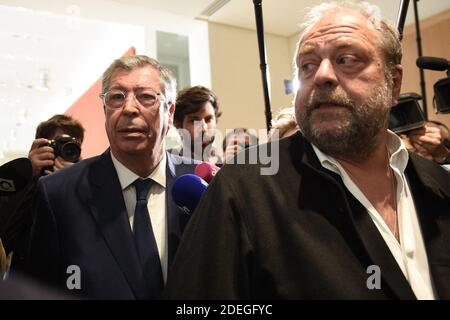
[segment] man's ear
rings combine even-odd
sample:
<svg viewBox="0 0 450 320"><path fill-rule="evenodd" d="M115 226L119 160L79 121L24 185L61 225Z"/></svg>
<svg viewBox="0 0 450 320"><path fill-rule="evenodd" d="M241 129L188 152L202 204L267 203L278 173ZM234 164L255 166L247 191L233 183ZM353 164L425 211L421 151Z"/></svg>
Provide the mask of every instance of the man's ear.
<svg viewBox="0 0 450 320"><path fill-rule="evenodd" d="M174 103L170 103L169 108L169 112L172 116L174 113L175 109L175 105Z"/></svg>
<svg viewBox="0 0 450 320"><path fill-rule="evenodd" d="M174 117L175 105L172 103L171 102L168 106L169 118L169 124L172 125L173 123Z"/></svg>
<svg viewBox="0 0 450 320"><path fill-rule="evenodd" d="M393 73L392 100L392 106L396 106L398 104L398 100L401 90L402 78L403 74L403 70L402 66L399 64L395 66L395 68Z"/></svg>

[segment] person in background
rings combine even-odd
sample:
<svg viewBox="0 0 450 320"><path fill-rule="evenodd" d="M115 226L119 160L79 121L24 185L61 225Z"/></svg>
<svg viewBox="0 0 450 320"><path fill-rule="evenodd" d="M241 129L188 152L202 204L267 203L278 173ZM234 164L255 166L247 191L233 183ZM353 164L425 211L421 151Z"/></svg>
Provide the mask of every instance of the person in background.
<svg viewBox="0 0 450 320"><path fill-rule="evenodd" d="M174 126L178 129L184 129L185 133L182 137L183 148L180 152L183 156L198 160L207 161L213 163L221 162L221 160L216 153L213 144L216 133L217 122L222 113L219 109L219 103L215 94L208 88L201 86L194 86L180 91L177 96L174 117ZM191 154L184 154L182 150L189 150Z"/></svg>
<svg viewBox="0 0 450 320"><path fill-rule="evenodd" d="M409 151L417 153L425 158L436 162L442 165L446 165L450 164L450 150L449 129L442 123L434 121L429 121L421 128L410 131L406 134L401 134L400 136L405 144L405 145Z"/></svg>
<svg viewBox="0 0 450 320"><path fill-rule="evenodd" d="M224 163L230 162L232 158L233 158L241 151L258 144L258 139L255 133L245 128L236 128L229 131L226 135L224 139L222 145L224 157Z"/></svg>
<svg viewBox="0 0 450 320"><path fill-rule="evenodd" d="M280 110L276 117L272 121L272 127L268 135L268 140L271 141L274 137L276 133L275 132L277 129L277 135L278 139L285 138L290 136L294 134L298 131L298 126L295 117L295 107L288 107Z"/></svg>
<svg viewBox="0 0 450 320"><path fill-rule="evenodd" d="M69 167L79 160L81 160L79 156L72 161L66 160L59 153L55 158L55 149L49 145L50 142L63 135L67 135L75 139L75 140L81 147L84 137L84 132L85 130L79 121L68 115L59 114L53 116L49 119L39 124L36 130L35 139L32 144L29 152L28 157L32 163L34 176L38 177L42 175L47 175L64 167Z"/></svg>
<svg viewBox="0 0 450 320"><path fill-rule="evenodd" d="M37 188L37 182L40 177L51 174L63 168L67 168L71 166L80 159L81 145L83 141L85 130L80 122L68 115L58 114L53 116L49 119L39 124L36 130L35 139L32 144L28 154L28 158L31 162L33 170L33 178L23 190L13 196L8 205L6 222L0 237L3 243L5 253L12 261L7 262L11 267L11 272L24 272L26 268L25 263L32 220L33 202ZM54 145L54 141L65 134L65 144ZM60 154L61 148L69 151L70 159L64 159L65 154Z"/></svg>

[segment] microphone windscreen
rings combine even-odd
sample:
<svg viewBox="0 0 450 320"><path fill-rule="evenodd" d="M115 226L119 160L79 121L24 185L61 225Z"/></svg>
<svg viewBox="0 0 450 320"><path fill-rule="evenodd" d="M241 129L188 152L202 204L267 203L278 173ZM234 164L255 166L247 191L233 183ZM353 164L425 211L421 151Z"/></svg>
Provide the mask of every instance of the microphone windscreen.
<svg viewBox="0 0 450 320"><path fill-rule="evenodd" d="M31 161L27 158L18 158L0 166L0 195L11 195L23 189L28 183L32 179L33 171Z"/></svg>
<svg viewBox="0 0 450 320"><path fill-rule="evenodd" d="M176 204L179 207L187 213L190 214L194 211L203 193L207 189L208 185L204 180L197 176L193 174L185 174L178 177L175 181L172 188L172 194L173 200Z"/></svg>
<svg viewBox="0 0 450 320"><path fill-rule="evenodd" d="M204 180L208 183L211 183L212 180L217 173L220 169L220 168L208 162L203 162L199 164L198 164L195 169L195 174Z"/></svg>
<svg viewBox="0 0 450 320"><path fill-rule="evenodd" d="M444 58L430 57L423 56L416 59L416 66L422 69L428 69L438 71L443 71L447 70L450 66L449 62L448 60Z"/></svg>

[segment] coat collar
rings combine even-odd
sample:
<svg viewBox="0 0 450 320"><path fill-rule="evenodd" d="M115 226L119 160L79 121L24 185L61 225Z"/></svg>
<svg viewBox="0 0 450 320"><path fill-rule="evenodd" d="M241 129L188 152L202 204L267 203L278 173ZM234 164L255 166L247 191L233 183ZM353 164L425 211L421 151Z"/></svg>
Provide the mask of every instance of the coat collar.
<svg viewBox="0 0 450 320"><path fill-rule="evenodd" d="M440 198L450 197L450 179L448 178L449 174L444 174L443 170L444 170L441 166L420 156L410 152L410 161L407 166L406 171L408 176L417 175L417 177L426 188L430 191L435 194Z"/></svg>
<svg viewBox="0 0 450 320"><path fill-rule="evenodd" d="M322 166L313 149L312 145L298 132L291 140L290 153L295 165L303 176L307 176L314 180L321 179L325 183L332 184L336 191L331 197L336 205L337 204L343 208L342 213L348 216L341 218L349 220L356 235L370 260L372 264L380 267L382 278L382 288L387 292L391 292L401 299L415 299L415 296L409 284L377 229L364 207L345 187L340 176L322 167ZM321 194L322 190L318 189L316 193ZM315 185L321 185L318 181Z"/></svg>

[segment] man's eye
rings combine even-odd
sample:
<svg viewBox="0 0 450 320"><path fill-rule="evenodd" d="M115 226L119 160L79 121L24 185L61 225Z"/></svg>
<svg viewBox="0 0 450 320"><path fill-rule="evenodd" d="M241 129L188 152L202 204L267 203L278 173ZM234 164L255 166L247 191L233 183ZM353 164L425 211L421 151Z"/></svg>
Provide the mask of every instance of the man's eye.
<svg viewBox="0 0 450 320"><path fill-rule="evenodd" d="M338 61L338 64L348 65L355 62L357 60L353 57L349 56L343 56L339 58L338 57L337 63Z"/></svg>
<svg viewBox="0 0 450 320"><path fill-rule="evenodd" d="M124 99L124 96L123 95L119 93L114 93L116 94L111 94L109 98L110 100L115 101L120 101Z"/></svg>
<svg viewBox="0 0 450 320"><path fill-rule="evenodd" d="M313 67L313 64L311 63L305 63L301 65L301 70L304 72L310 71Z"/></svg>
<svg viewBox="0 0 450 320"><path fill-rule="evenodd" d="M152 102L154 102L156 100L156 96L155 95L146 93L141 93L143 94L139 94L138 99L139 97L139 101Z"/></svg>

